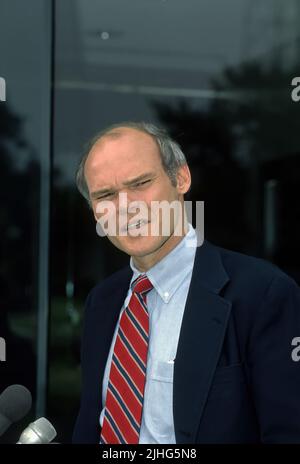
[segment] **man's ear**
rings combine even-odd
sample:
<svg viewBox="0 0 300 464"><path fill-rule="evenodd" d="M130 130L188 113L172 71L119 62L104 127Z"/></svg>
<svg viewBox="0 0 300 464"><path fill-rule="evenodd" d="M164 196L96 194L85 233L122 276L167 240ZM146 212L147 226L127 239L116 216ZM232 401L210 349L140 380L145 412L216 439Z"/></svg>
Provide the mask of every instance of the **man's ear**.
<svg viewBox="0 0 300 464"><path fill-rule="evenodd" d="M187 164L185 164L178 169L176 177L177 179L177 189L178 193L183 194L187 193L190 189L191 185L191 174L189 168Z"/></svg>

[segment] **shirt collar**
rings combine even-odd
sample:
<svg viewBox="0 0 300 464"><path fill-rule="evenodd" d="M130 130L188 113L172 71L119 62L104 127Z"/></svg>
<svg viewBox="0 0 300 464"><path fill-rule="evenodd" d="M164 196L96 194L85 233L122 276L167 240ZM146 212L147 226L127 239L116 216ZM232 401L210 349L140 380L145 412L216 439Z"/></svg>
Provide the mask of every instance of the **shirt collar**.
<svg viewBox="0 0 300 464"><path fill-rule="evenodd" d="M192 225L188 222L188 232L176 246L175 248L145 273L164 302L168 303L171 298L187 275L193 267L196 249L195 242L196 244L197 239L195 230ZM130 266L133 271L133 275L130 284L142 273L135 267L132 256L130 259Z"/></svg>

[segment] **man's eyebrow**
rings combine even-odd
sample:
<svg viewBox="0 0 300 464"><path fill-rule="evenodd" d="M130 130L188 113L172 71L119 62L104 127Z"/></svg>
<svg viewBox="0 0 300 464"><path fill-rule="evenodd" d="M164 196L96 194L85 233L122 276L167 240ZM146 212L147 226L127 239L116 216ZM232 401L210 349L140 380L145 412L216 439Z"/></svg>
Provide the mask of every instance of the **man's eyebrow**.
<svg viewBox="0 0 300 464"><path fill-rule="evenodd" d="M127 181L123 182L123 185L128 186L140 181L146 178L154 176L154 173L152 172L147 172ZM106 189L101 189L94 192L92 192L90 196L93 198L97 197L102 194L109 193L114 191L113 189L105 188Z"/></svg>
<svg viewBox="0 0 300 464"><path fill-rule="evenodd" d="M127 181L123 182L123 185L130 185L135 183L148 177L150 177L154 175L154 173L152 172L147 172L149 173L145 173L133 179L131 179Z"/></svg>

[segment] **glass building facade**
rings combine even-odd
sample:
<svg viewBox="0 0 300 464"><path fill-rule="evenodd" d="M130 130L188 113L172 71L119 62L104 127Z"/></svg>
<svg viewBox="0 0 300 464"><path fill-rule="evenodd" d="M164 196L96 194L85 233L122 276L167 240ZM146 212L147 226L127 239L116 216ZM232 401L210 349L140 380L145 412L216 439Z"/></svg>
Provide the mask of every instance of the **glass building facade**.
<svg viewBox="0 0 300 464"><path fill-rule="evenodd" d="M0 391L14 383L24 384L33 394L32 417L47 416L58 430L58 441L69 443L78 407L80 390L80 332L85 299L92 286L128 262L130 258L113 247L108 240L97 235L93 216L88 206L75 188L75 171L87 140L109 124L127 120L151 122L166 128L182 147L191 170L192 187L187 200L205 202L205 237L217 245L270 260L300 283L300 130L300 102L292 98L292 79L300 74L300 3L296 0L209 0L88 0L0 0L0 74L2 85L0 108L1 243L0 278L1 295L0 336L6 343L6 360L0 362ZM28 418L2 437L3 442L13 440Z"/></svg>

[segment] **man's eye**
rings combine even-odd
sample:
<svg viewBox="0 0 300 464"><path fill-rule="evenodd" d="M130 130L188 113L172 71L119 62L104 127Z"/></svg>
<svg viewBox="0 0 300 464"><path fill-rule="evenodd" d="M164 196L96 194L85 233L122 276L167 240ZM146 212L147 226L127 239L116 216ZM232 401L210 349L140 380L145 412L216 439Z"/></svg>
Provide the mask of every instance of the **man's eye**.
<svg viewBox="0 0 300 464"><path fill-rule="evenodd" d="M112 195L113 194L106 194L102 196L101 196L97 199L100 199L98 200L106 198Z"/></svg>
<svg viewBox="0 0 300 464"><path fill-rule="evenodd" d="M146 182L150 182L150 179L142 182L137 183L136 186L139 186L148 183Z"/></svg>
<svg viewBox="0 0 300 464"><path fill-rule="evenodd" d="M138 187L151 181L151 179L148 180L134 184L134 187ZM109 194L106 194L97 198L99 200L106 198L112 195L112 193L107 193Z"/></svg>

